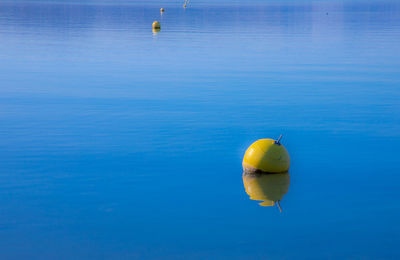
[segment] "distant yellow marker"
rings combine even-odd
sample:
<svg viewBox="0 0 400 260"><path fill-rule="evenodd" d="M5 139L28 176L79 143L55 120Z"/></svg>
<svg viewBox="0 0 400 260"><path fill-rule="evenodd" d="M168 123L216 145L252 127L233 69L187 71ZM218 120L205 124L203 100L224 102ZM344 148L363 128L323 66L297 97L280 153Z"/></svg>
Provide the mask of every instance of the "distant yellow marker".
<svg viewBox="0 0 400 260"><path fill-rule="evenodd" d="M154 21L152 25L153 29L161 29L161 26L159 22L158 21Z"/></svg>
<svg viewBox="0 0 400 260"><path fill-rule="evenodd" d="M242 164L244 169L248 171L254 171L270 173L274 173L287 172L290 166L290 157L288 152L284 146L280 143L281 135L278 140L268 139L261 139L256 141L249 147L245 153Z"/></svg>

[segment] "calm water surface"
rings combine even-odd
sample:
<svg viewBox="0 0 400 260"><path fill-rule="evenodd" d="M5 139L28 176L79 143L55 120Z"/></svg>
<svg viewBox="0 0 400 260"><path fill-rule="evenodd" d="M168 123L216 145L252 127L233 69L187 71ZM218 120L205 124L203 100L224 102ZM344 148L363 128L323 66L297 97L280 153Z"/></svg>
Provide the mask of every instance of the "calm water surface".
<svg viewBox="0 0 400 260"><path fill-rule="evenodd" d="M245 1L195 1L184 11L181 2L87 1L0 1L0 259L400 259L400 226L400 170L399 157L400 135L400 7L399 1L257 1L250 3ZM283 143L291 153L290 188L281 203L282 213L275 207L262 207L247 195L243 184L241 161L247 147L258 138L276 138L283 133ZM154 35L150 26L155 19L161 22L162 30ZM159 7L166 7L166 12L160 17Z"/></svg>

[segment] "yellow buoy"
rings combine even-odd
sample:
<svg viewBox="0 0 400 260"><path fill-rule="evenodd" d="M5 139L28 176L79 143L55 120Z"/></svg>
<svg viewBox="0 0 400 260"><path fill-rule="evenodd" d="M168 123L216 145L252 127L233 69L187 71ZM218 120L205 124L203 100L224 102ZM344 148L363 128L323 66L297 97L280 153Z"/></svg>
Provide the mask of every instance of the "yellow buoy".
<svg viewBox="0 0 400 260"><path fill-rule="evenodd" d="M160 11L162 13L165 11L164 8L161 8Z"/></svg>
<svg viewBox="0 0 400 260"><path fill-rule="evenodd" d="M154 21L152 25L154 29L160 29L161 27L160 23L158 21Z"/></svg>
<svg viewBox="0 0 400 260"><path fill-rule="evenodd" d="M281 212L280 201L282 200L284 195L288 193L290 182L290 176L288 172L282 173L272 173L268 174L264 173L257 173L244 171L243 176L243 181L245 188L246 192L250 197L251 200L262 201L259 205L264 206L274 206L276 202Z"/></svg>
<svg viewBox="0 0 400 260"><path fill-rule="evenodd" d="M247 149L242 162L243 168L249 171L259 171L268 173L272 173L287 172L290 166L290 157L285 147L280 143L281 135L278 140L268 139L260 139L255 142Z"/></svg>

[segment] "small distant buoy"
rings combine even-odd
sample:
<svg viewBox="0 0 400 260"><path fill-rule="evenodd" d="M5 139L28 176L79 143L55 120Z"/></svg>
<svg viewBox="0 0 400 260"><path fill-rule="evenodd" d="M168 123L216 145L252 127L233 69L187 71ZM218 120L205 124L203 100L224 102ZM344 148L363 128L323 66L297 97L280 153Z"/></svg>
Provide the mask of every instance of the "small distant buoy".
<svg viewBox="0 0 400 260"><path fill-rule="evenodd" d="M258 140L251 145L246 151L243 160L242 164L244 170L252 172L279 173L288 171L290 166L290 157L288 152L284 146L280 142L282 135L281 135L278 140L268 139L262 139Z"/></svg>
<svg viewBox="0 0 400 260"><path fill-rule="evenodd" d="M162 13L165 11L164 8L161 8L160 11Z"/></svg>
<svg viewBox="0 0 400 260"><path fill-rule="evenodd" d="M160 29L161 27L160 23L158 21L154 21L152 25L153 27L153 29Z"/></svg>

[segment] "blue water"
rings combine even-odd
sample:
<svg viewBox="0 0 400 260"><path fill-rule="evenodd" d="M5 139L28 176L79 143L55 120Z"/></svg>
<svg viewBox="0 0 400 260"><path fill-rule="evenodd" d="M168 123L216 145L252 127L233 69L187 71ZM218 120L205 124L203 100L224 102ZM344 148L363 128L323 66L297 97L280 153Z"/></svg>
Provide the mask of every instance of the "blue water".
<svg viewBox="0 0 400 260"><path fill-rule="evenodd" d="M0 1L0 259L400 259L400 167L399 162L400 130L400 3L396 1L193 1L186 10L182 8L183 1ZM282 213L275 207L263 207L248 197L243 186L241 161L246 148L258 138L276 138L280 135L291 156L290 189L281 202ZM159 19L162 27L159 33L152 33L151 23ZM161 17L159 7L166 7Z"/></svg>

